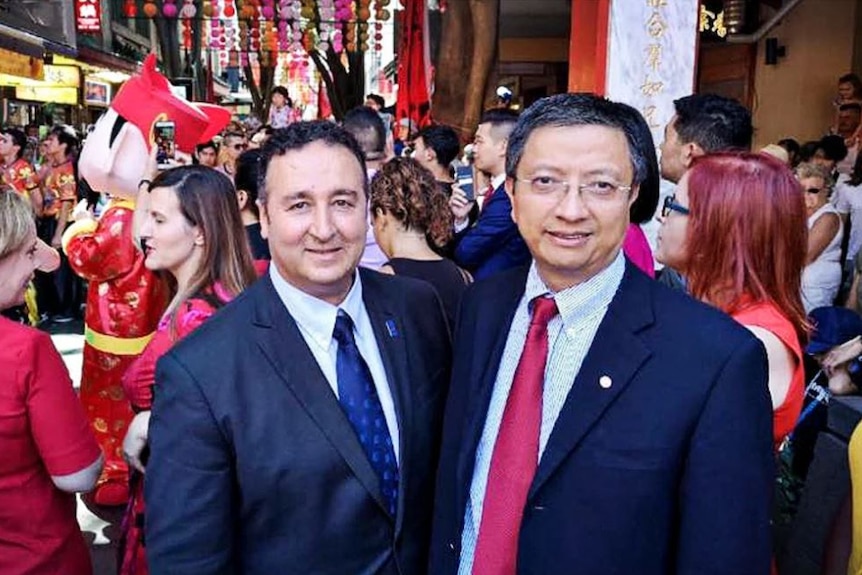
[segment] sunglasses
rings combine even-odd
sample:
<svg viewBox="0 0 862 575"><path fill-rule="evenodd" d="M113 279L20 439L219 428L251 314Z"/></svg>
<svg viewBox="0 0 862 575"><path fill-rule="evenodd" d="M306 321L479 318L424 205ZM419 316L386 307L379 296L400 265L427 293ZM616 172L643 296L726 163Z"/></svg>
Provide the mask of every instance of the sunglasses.
<svg viewBox="0 0 862 575"><path fill-rule="evenodd" d="M804 190L806 191L804 192L815 195L821 193L819 192L824 191L820 188L808 188Z"/></svg>
<svg viewBox="0 0 862 575"><path fill-rule="evenodd" d="M675 201L675 195L671 195L666 197L663 204L661 213L663 218L667 218L672 211L683 215L690 215L690 210Z"/></svg>
<svg viewBox="0 0 862 575"><path fill-rule="evenodd" d="M236 150L242 150L247 148L249 146L248 145L243 143L233 144L232 148Z"/></svg>

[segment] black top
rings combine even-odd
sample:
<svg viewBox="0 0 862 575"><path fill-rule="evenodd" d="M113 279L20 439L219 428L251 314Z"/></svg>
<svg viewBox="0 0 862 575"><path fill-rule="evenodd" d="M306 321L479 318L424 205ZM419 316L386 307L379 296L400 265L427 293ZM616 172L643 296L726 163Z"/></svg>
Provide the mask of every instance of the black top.
<svg viewBox="0 0 862 575"><path fill-rule="evenodd" d="M435 260L418 260L403 258L393 258L387 262L397 275L402 275L425 281L432 285L440 298L449 323L450 329L454 330L457 313L461 297L470 281L470 277L453 262L447 259Z"/></svg>
<svg viewBox="0 0 862 575"><path fill-rule="evenodd" d="M261 227L259 222L245 226L253 260L270 260L271 258L268 243L263 238L261 234Z"/></svg>

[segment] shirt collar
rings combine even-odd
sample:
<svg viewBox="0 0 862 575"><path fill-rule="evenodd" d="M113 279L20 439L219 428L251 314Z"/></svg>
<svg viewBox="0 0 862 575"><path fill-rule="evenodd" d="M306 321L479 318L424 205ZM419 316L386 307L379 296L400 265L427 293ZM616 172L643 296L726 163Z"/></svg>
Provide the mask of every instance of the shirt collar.
<svg viewBox="0 0 862 575"><path fill-rule="evenodd" d="M328 349L331 343L337 315L339 308L346 312L356 325L359 320L363 307L361 278L359 272L355 270L353 284L344 300L337 306L310 295L287 282L279 273L275 265L270 265L270 277L277 293L290 314L300 327L323 349Z"/></svg>
<svg viewBox="0 0 862 575"><path fill-rule="evenodd" d="M625 269L625 259L621 248L619 253L612 263L597 274L586 281L556 293L549 289L541 278L536 267L535 260L531 265L527 279L524 297L529 301L542 295L551 294L554 298L564 325L568 329L576 328L584 318L596 313L604 312L616 293L621 282Z"/></svg>
<svg viewBox="0 0 862 575"><path fill-rule="evenodd" d="M506 181L506 174L504 173L498 175L491 178L491 185L495 191Z"/></svg>

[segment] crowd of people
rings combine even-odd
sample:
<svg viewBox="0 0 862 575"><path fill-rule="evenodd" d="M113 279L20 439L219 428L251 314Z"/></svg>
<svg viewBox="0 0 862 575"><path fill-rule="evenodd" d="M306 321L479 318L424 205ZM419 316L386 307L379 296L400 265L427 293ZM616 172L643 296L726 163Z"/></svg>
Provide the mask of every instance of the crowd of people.
<svg viewBox="0 0 862 575"><path fill-rule="evenodd" d="M436 574L594 573L725 573L760 575L775 571L772 532L776 462L809 411L833 395L858 393L862 298L862 154L858 154L862 82L849 75L840 80L834 133L801 146L788 139L753 153L751 115L738 101L700 93L678 99L659 150L641 113L625 104L583 93L546 97L520 113L506 106L485 112L466 154L453 127L394 125L375 94L339 122L299 120L283 87L274 89L269 123L250 134L236 122L195 148L189 165L164 168L151 153L135 206L103 198L76 169L78 138L65 126L52 127L37 166L29 160L27 134L13 127L0 131L0 307L4 309L0 433L0 457L0 573L87 573L91 568L76 522L74 493L95 490L94 503L126 506L117 565L120 573L428 573ZM134 263L138 332L121 337L88 319L86 366L114 379L96 400L112 402L117 415L94 419L88 401L76 397L60 357L38 325L41 311L57 322L82 312L84 279L94 296L119 274L98 275L89 260L106 269L109 252ZM81 256L75 233L135 211L133 226L118 225L129 248L110 247L97 261ZM656 217L662 223L654 250L640 226ZM661 198L660 178L675 183L674 194Z"/></svg>

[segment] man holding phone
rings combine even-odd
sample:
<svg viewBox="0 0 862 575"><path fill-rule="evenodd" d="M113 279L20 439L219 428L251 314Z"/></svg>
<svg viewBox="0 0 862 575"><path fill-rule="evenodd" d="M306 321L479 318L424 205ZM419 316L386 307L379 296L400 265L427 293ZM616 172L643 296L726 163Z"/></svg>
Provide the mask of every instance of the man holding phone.
<svg viewBox="0 0 862 575"><path fill-rule="evenodd" d="M474 141L474 164L476 169L489 175L491 184L486 192L482 209L474 225L470 226L468 216L475 203L475 197L469 197L459 185L453 187L450 204L455 219L456 245L454 261L474 274L475 279L479 280L505 270L527 264L530 260L530 254L511 216L512 205L504 189L505 175L505 160L508 138L519 118L516 111L505 109L492 109L484 114L477 129Z"/></svg>

